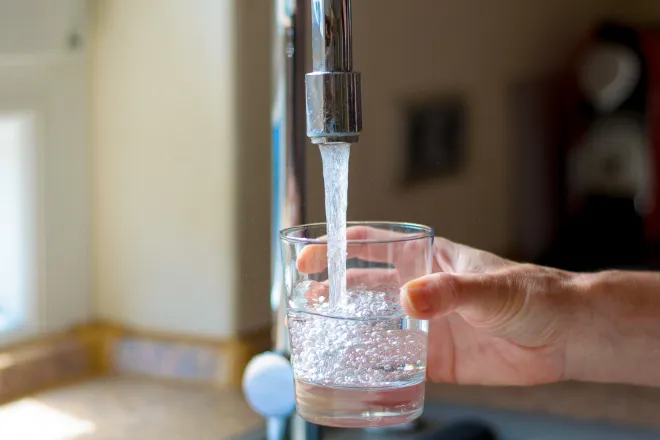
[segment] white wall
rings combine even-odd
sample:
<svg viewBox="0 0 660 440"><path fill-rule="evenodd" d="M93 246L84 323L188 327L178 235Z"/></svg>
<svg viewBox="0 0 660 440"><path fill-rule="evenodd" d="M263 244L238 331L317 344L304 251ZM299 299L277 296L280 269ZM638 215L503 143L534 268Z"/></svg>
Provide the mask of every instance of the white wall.
<svg viewBox="0 0 660 440"><path fill-rule="evenodd" d="M236 332L237 247L239 243L235 218L237 184L234 105L235 69L234 41L235 32L233 0L112 0L95 2L92 74L94 202L94 282L96 314L101 318L153 330L222 337L231 336Z"/></svg>
<svg viewBox="0 0 660 440"><path fill-rule="evenodd" d="M58 331L90 319L90 243L89 160L87 139L86 62L85 46L71 48L66 45L72 33L78 33L84 44L86 38L84 1L68 0L56 4L47 0L0 0L0 111L10 112L14 109L35 114L37 130L35 146L34 181L36 186L35 223L33 230L26 233L35 239L34 281L35 297L29 299L30 313L34 318L22 336Z"/></svg>
<svg viewBox="0 0 660 440"><path fill-rule="evenodd" d="M0 51L3 55L30 56L37 54L46 55L64 54L68 52L67 43L70 31L77 28L81 29L86 15L85 0L0 0Z"/></svg>

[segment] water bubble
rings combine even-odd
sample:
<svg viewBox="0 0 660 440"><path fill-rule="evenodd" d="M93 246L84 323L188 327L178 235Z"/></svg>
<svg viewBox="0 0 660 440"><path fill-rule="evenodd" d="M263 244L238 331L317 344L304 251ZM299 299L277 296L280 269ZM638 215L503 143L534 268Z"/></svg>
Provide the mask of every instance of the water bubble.
<svg viewBox="0 0 660 440"><path fill-rule="evenodd" d="M417 380L425 374L421 358L425 352L426 339L419 330L401 329L402 310L399 303L383 293L367 292L348 292L338 303L331 306L324 298L325 315L309 314L297 311L296 319L290 319L290 329L292 361L296 378L326 386L331 386L376 384L380 386L391 384L396 381ZM378 317L378 319L361 319L349 320L332 318L327 315L349 317ZM306 307L317 307L318 303L310 303Z"/></svg>

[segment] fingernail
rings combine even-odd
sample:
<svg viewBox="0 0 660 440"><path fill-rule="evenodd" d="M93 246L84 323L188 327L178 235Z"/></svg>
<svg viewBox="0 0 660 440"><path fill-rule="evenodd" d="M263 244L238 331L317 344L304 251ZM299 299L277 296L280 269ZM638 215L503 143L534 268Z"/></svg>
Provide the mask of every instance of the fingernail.
<svg viewBox="0 0 660 440"><path fill-rule="evenodd" d="M423 313L427 312L431 309L431 305L428 300L427 286L425 282L411 282L403 288L408 302L413 310L419 313Z"/></svg>

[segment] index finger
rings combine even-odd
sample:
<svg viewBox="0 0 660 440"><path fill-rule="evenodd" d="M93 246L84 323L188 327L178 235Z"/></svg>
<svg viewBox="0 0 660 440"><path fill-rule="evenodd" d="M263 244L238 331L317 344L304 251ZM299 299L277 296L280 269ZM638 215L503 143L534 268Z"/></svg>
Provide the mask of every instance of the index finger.
<svg viewBox="0 0 660 440"><path fill-rule="evenodd" d="M378 240L387 240L404 239L408 234L366 226L353 226L346 229L346 237L348 241L365 241L369 240L375 242L351 243L347 243L347 259L358 258L368 261L378 263L394 263L394 257L396 253L392 251L392 243L377 243ZM327 244L311 244L302 249L297 260L297 267L300 272L308 274L322 272L327 266ZM327 240L326 235L318 239L321 240Z"/></svg>

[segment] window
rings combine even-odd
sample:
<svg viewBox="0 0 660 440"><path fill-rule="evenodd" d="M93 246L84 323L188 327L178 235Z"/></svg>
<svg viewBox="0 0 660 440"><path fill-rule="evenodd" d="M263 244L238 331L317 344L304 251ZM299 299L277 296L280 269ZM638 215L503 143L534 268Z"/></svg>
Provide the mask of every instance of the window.
<svg viewBox="0 0 660 440"><path fill-rule="evenodd" d="M34 119L30 114L20 113L0 113L0 335L19 330L30 324L28 320L31 314L29 308L30 304L34 297L32 293L36 285L36 271L34 254L35 232L35 217L34 208L35 204L34 179L36 165L34 147Z"/></svg>

